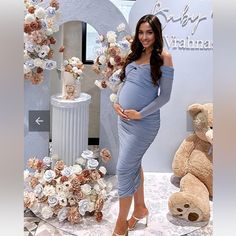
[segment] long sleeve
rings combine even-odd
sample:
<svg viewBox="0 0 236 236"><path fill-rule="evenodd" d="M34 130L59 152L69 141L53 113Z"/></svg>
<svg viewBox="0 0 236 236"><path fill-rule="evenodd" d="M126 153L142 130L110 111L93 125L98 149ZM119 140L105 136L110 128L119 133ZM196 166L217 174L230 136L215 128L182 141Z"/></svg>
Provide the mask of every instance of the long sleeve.
<svg viewBox="0 0 236 236"><path fill-rule="evenodd" d="M174 73L174 68L172 67L167 66L163 66L161 67L162 71L162 76L160 80L160 86L159 84L160 91L160 95L154 99L151 103L146 106L141 110L140 111L142 118L143 118L157 111L164 105L169 101L171 93L173 81Z"/></svg>

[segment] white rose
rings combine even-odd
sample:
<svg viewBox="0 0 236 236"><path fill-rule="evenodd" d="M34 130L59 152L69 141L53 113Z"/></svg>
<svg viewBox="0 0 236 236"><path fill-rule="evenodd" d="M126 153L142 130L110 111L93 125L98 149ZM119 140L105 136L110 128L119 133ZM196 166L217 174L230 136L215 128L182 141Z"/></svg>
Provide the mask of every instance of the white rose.
<svg viewBox="0 0 236 236"><path fill-rule="evenodd" d="M115 47L116 45L116 43L110 43L110 47Z"/></svg>
<svg viewBox="0 0 236 236"><path fill-rule="evenodd" d="M30 60L30 57L27 52L27 50L24 50L24 62L28 60L29 58Z"/></svg>
<svg viewBox="0 0 236 236"><path fill-rule="evenodd" d="M69 195L68 197L68 201L71 206L75 205L76 204L76 200L74 196L73 195Z"/></svg>
<svg viewBox="0 0 236 236"><path fill-rule="evenodd" d="M51 208L47 206L46 206L42 208L42 213L41 211L42 216L44 219L48 219L53 216L53 212Z"/></svg>
<svg viewBox="0 0 236 236"><path fill-rule="evenodd" d="M59 201L59 200L57 195L51 195L53 196L49 196L48 199L48 203L50 207L53 207L57 205Z"/></svg>
<svg viewBox="0 0 236 236"><path fill-rule="evenodd" d="M89 207L89 203L88 199L82 199L84 200L80 200L79 203L79 212L81 215L85 215L85 212L88 211Z"/></svg>
<svg viewBox="0 0 236 236"><path fill-rule="evenodd" d="M40 184L36 185L36 187L34 189L35 196L39 198L42 198L44 194L43 192L44 188L43 188L42 184Z"/></svg>
<svg viewBox="0 0 236 236"><path fill-rule="evenodd" d="M24 171L24 180L26 180L30 175L30 173L28 169L27 169L25 170Z"/></svg>
<svg viewBox="0 0 236 236"><path fill-rule="evenodd" d="M63 186L63 190L66 194L70 189L71 187L71 183L69 181L65 181L62 185Z"/></svg>
<svg viewBox="0 0 236 236"><path fill-rule="evenodd" d="M68 60L64 60L63 65L64 63L64 67L65 66L69 64Z"/></svg>
<svg viewBox="0 0 236 236"><path fill-rule="evenodd" d="M40 213L42 209L41 208L41 204L36 201L35 200L33 204L30 209L30 211L31 209L33 213L36 214Z"/></svg>
<svg viewBox="0 0 236 236"><path fill-rule="evenodd" d="M43 162L46 166L50 167L52 162L52 158L51 157L47 157L47 156L43 158Z"/></svg>
<svg viewBox="0 0 236 236"><path fill-rule="evenodd" d="M35 46L30 42L26 42L25 45L25 49L30 52L34 52L35 48Z"/></svg>
<svg viewBox="0 0 236 236"><path fill-rule="evenodd" d="M35 67L41 67L42 69L44 62L44 61L39 58L35 58L37 59L34 59L34 63Z"/></svg>
<svg viewBox="0 0 236 236"><path fill-rule="evenodd" d="M41 48L41 50L43 50L47 52L47 54L50 50L50 47L47 45L43 45Z"/></svg>
<svg viewBox="0 0 236 236"><path fill-rule="evenodd" d="M101 89L104 89L101 84L101 81L97 80L95 80L94 84Z"/></svg>
<svg viewBox="0 0 236 236"><path fill-rule="evenodd" d="M90 159L94 158L93 152L89 150L87 150L83 151L83 153L81 155L82 157L86 159Z"/></svg>
<svg viewBox="0 0 236 236"><path fill-rule="evenodd" d="M93 187L97 194L101 191L99 190L101 190L99 185L97 184L95 184L94 187Z"/></svg>
<svg viewBox="0 0 236 236"><path fill-rule="evenodd" d="M80 157L76 159L76 163L83 166L84 165L86 164L86 160L83 158Z"/></svg>
<svg viewBox="0 0 236 236"><path fill-rule="evenodd" d="M116 38L117 36L115 32L113 31L108 31L107 34L107 38L109 43L115 43L116 42Z"/></svg>
<svg viewBox="0 0 236 236"><path fill-rule="evenodd" d="M59 203L60 205L65 207L66 205L67 207L67 198L65 197L61 197L60 195L59 199Z"/></svg>
<svg viewBox="0 0 236 236"><path fill-rule="evenodd" d="M41 7L40 7L36 9L34 13L37 18L42 19L46 16L46 14L45 10Z"/></svg>
<svg viewBox="0 0 236 236"><path fill-rule="evenodd" d="M100 171L105 175L107 172L106 168L104 166L100 166L99 171Z"/></svg>
<svg viewBox="0 0 236 236"><path fill-rule="evenodd" d="M30 68L25 65L24 66L24 74L26 74L30 72L32 70Z"/></svg>
<svg viewBox="0 0 236 236"><path fill-rule="evenodd" d="M94 211L95 209L95 203L90 201L89 203L88 210L90 212Z"/></svg>
<svg viewBox="0 0 236 236"><path fill-rule="evenodd" d="M38 54L41 50L42 48L40 45L36 45L34 49Z"/></svg>
<svg viewBox="0 0 236 236"><path fill-rule="evenodd" d="M46 170L43 177L45 181L50 182L52 181L50 180L53 180L56 176L55 172L52 170Z"/></svg>
<svg viewBox="0 0 236 236"><path fill-rule="evenodd" d="M125 29L125 25L126 24L122 23L118 25L117 30L119 32L126 30Z"/></svg>
<svg viewBox="0 0 236 236"><path fill-rule="evenodd" d="M72 175L73 174L73 170L71 166L69 167L65 167L61 172L62 175L68 177Z"/></svg>
<svg viewBox="0 0 236 236"><path fill-rule="evenodd" d="M78 74L79 69L78 68L74 66L72 69L73 72Z"/></svg>
<svg viewBox="0 0 236 236"><path fill-rule="evenodd" d="M106 190L104 189L102 190L101 190L99 194L100 198L105 199L106 199L107 195Z"/></svg>
<svg viewBox="0 0 236 236"><path fill-rule="evenodd" d="M80 174L82 171L82 169L80 165L73 165L72 167L74 175L75 174Z"/></svg>
<svg viewBox="0 0 236 236"><path fill-rule="evenodd" d="M81 185L81 190L85 195L89 195L91 192L91 186L88 184L83 184L85 185Z"/></svg>
<svg viewBox="0 0 236 236"><path fill-rule="evenodd" d="M57 184L56 187L55 191L60 195L64 192L62 192L63 190L63 185L61 184Z"/></svg>
<svg viewBox="0 0 236 236"><path fill-rule="evenodd" d="M103 178L101 178L97 180L97 182L99 185L101 189L107 188L106 187L106 183L105 183Z"/></svg>
<svg viewBox="0 0 236 236"><path fill-rule="evenodd" d="M80 69L78 69L77 74L82 75L83 73L84 72Z"/></svg>
<svg viewBox="0 0 236 236"><path fill-rule="evenodd" d="M93 159L89 159L87 163L88 170L89 169L95 169L99 164L99 162L97 160Z"/></svg>
<svg viewBox="0 0 236 236"><path fill-rule="evenodd" d="M65 207L63 207L58 213L57 217L60 223L61 222L62 222L67 219L68 209Z"/></svg>
<svg viewBox="0 0 236 236"><path fill-rule="evenodd" d="M46 57L48 53L44 50L41 50L38 54L39 57L41 58L45 58Z"/></svg>
<svg viewBox="0 0 236 236"><path fill-rule="evenodd" d="M109 61L110 61L111 65L115 65L116 63L113 57L111 57Z"/></svg>
<svg viewBox="0 0 236 236"><path fill-rule="evenodd" d="M35 21L35 16L32 14L27 14L25 17L25 21L28 23L30 23L34 21Z"/></svg>
<svg viewBox="0 0 236 236"><path fill-rule="evenodd" d="M98 59L99 63L103 65L106 63L106 59L105 55L100 55Z"/></svg>
<svg viewBox="0 0 236 236"><path fill-rule="evenodd" d="M113 104L117 99L117 95L113 93L111 94L110 95L110 100Z"/></svg>
<svg viewBox="0 0 236 236"><path fill-rule="evenodd" d="M103 35L99 35L98 38L99 41L102 42L104 41L104 36Z"/></svg>
<svg viewBox="0 0 236 236"><path fill-rule="evenodd" d="M48 186L45 186L43 190L43 194L47 196L51 196L55 194L56 192L54 187L50 185L46 185Z"/></svg>
<svg viewBox="0 0 236 236"><path fill-rule="evenodd" d="M51 28L47 28L45 33L48 37L49 36L53 34L53 30Z"/></svg>

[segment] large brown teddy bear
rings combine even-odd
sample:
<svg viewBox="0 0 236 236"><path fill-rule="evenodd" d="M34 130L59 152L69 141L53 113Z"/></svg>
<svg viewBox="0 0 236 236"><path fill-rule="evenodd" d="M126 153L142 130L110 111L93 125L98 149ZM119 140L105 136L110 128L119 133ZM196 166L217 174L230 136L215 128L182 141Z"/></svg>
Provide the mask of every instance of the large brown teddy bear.
<svg viewBox="0 0 236 236"><path fill-rule="evenodd" d="M193 123L194 133L188 137L182 142L175 155L173 160L172 167L174 175L178 177L182 177L180 183L180 192L175 193L170 196L168 204L170 213L174 216L193 222L202 221L208 221L210 217L210 210L209 197L212 197L212 182L213 172L212 155L213 133L213 103L208 103L203 105L199 104L194 104L188 107L188 111L193 119Z"/></svg>

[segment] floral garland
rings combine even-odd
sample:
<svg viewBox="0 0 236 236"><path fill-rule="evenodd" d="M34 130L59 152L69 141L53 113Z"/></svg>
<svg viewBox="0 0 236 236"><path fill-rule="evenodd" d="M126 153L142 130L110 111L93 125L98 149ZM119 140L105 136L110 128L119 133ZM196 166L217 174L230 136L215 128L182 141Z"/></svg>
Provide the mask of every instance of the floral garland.
<svg viewBox="0 0 236 236"><path fill-rule="evenodd" d="M82 153L81 157L76 160L76 164L72 166L66 166L62 160L58 160L57 154L51 157L45 157L41 160L34 158L29 159L28 166L35 171L31 174L28 169L24 171L25 188L24 195L24 207L32 210L35 214L40 215L43 219L48 219L56 216L59 222L68 221L73 224L78 223L85 214L92 216L94 215L97 221L101 221L103 216L102 211L103 206L108 194L112 188L112 184L109 182L105 182L103 177L106 173L106 169L103 165L98 168L99 163L96 159L96 155L91 151L87 150ZM112 157L108 149L101 149L100 154L101 158L106 162ZM57 160L53 168L52 166L53 160Z"/></svg>
<svg viewBox="0 0 236 236"><path fill-rule="evenodd" d="M117 27L117 31L108 31L106 35L100 35L97 41L98 45L96 52L97 55L93 65L93 69L97 74L101 74L103 78L102 80L96 80L95 83L100 89L103 89L109 87L112 91L116 93L118 89L118 87L121 82L119 78L119 74L121 69L124 64L127 57L130 52L130 46L133 40L131 36L126 34L125 25L126 24L122 23ZM116 40L121 36L121 34L126 35L119 41ZM111 100L115 99L114 98L114 93L113 96Z"/></svg>
<svg viewBox="0 0 236 236"><path fill-rule="evenodd" d="M40 84L43 80L43 70L51 70L56 68L56 62L52 60L53 54L53 50L51 49L51 45L56 43L55 39L52 35L60 29L56 22L59 16L59 4L57 0L51 0L48 7L47 5L46 8L44 3L43 5L43 0L24 0L25 9L24 28L24 78L32 82L32 84Z"/></svg>

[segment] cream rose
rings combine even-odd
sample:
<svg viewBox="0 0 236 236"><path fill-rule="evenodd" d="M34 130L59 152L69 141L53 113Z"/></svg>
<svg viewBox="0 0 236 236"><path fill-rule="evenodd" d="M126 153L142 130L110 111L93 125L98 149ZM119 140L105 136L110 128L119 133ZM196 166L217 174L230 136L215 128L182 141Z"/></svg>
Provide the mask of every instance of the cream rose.
<svg viewBox="0 0 236 236"><path fill-rule="evenodd" d="M126 30L125 29L125 25L126 24L122 23L118 25L117 30L119 32Z"/></svg>
<svg viewBox="0 0 236 236"><path fill-rule="evenodd" d="M73 165L72 168L74 174L80 174L82 171L82 169L80 165Z"/></svg>
<svg viewBox="0 0 236 236"><path fill-rule="evenodd" d="M50 185L46 185L48 186L45 186L43 190L43 194L47 196L51 196L55 194L56 192L54 187Z"/></svg>
<svg viewBox="0 0 236 236"><path fill-rule="evenodd" d="M104 166L100 166L99 168L99 172L100 171L105 175L107 172L106 168Z"/></svg>
<svg viewBox="0 0 236 236"><path fill-rule="evenodd" d="M117 95L114 93L110 94L110 98L109 96L111 102L114 103L117 99Z"/></svg>
<svg viewBox="0 0 236 236"><path fill-rule="evenodd" d="M88 184L83 184L85 185L81 185L81 190L85 195L89 195L91 192L91 186Z"/></svg>
<svg viewBox="0 0 236 236"><path fill-rule="evenodd" d="M85 159L80 157L81 158L77 158L76 160L76 164L78 164L84 166L86 164L86 160Z"/></svg>
<svg viewBox="0 0 236 236"><path fill-rule="evenodd" d="M103 65L106 63L106 59L105 55L100 55L98 59L99 63Z"/></svg>
<svg viewBox="0 0 236 236"><path fill-rule="evenodd" d="M42 7L38 7L35 11L34 13L37 18L42 19L46 16L46 12L45 11Z"/></svg>
<svg viewBox="0 0 236 236"><path fill-rule="evenodd" d="M42 216L44 219L48 219L52 217L53 216L53 212L51 208L47 206L46 206L42 208L42 213L41 211Z"/></svg>

